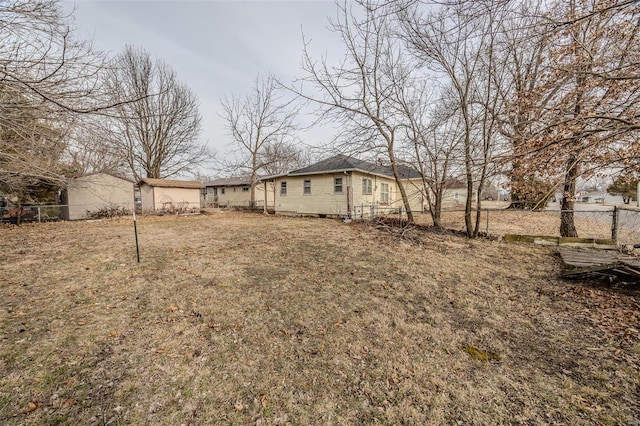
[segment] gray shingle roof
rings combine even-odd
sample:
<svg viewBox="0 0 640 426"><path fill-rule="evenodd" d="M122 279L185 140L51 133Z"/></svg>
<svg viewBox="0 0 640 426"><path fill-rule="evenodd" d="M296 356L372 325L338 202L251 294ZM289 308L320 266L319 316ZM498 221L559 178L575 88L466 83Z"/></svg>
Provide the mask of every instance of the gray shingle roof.
<svg viewBox="0 0 640 426"><path fill-rule="evenodd" d="M372 174L393 177L391 167L377 164L361 160L341 154L339 154L306 167L289 172L289 176L349 171L359 171ZM421 177L418 172L404 165L399 165L398 168L402 178L412 179Z"/></svg>
<svg viewBox="0 0 640 426"><path fill-rule="evenodd" d="M206 182L204 185L206 187L214 187L233 186L250 185L250 177L246 177L233 177L221 178Z"/></svg>

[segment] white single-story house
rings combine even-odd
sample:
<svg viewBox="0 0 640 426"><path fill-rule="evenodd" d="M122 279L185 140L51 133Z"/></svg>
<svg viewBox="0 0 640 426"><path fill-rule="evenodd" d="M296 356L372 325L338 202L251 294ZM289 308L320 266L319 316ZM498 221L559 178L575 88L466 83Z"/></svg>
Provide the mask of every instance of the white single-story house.
<svg viewBox="0 0 640 426"><path fill-rule="evenodd" d="M249 207L251 203L250 188L250 176L245 177L233 177L216 179L205 183L205 203L207 206L220 207ZM272 181L266 185L262 182L258 182L255 188L255 207L261 209L265 207L265 200L268 209L273 209L273 199L274 187Z"/></svg>
<svg viewBox="0 0 640 426"><path fill-rule="evenodd" d="M93 213L101 209L115 207L133 211L134 205L134 183L130 180L106 173L95 173L72 179L68 181L66 186L61 193L61 202L64 206L61 213L63 218L69 220L86 219Z"/></svg>
<svg viewBox="0 0 640 426"><path fill-rule="evenodd" d="M594 188L584 188L576 190L576 203L586 203L612 205L623 204L623 197L619 195L612 195L607 193L607 191ZM550 201L550 203L560 202L563 196L563 191L556 191L553 198Z"/></svg>
<svg viewBox="0 0 640 426"><path fill-rule="evenodd" d="M384 212L395 212L400 207L404 207L400 193L390 167L372 163L344 155L337 155L306 167L283 174L262 178L261 182L271 182L275 188L274 197L274 209L276 214L332 216L360 218ZM424 207L423 188L420 176L416 171L404 166L399 167L412 211L421 212Z"/></svg>
<svg viewBox="0 0 640 426"><path fill-rule="evenodd" d="M189 181L143 178L138 184L140 191L142 213L157 212L170 212L170 213L191 211L200 209L201 203L202 184L197 181Z"/></svg>

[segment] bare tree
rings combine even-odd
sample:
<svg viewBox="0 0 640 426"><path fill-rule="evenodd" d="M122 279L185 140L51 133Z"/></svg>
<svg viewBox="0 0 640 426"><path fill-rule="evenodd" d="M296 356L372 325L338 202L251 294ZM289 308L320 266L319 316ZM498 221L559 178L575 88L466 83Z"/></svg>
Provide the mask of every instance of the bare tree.
<svg viewBox="0 0 640 426"><path fill-rule="evenodd" d="M107 173L119 176L132 176L127 163L116 146L110 142L111 135L105 132L103 127L104 117L86 116L74 117L71 129L66 138L66 148L63 160L68 163L71 173L80 176L93 173Z"/></svg>
<svg viewBox="0 0 640 426"><path fill-rule="evenodd" d="M0 190L13 194L21 201L27 201L35 193L30 190L38 186L61 186L65 184L64 150L73 115L101 111L107 106L104 100L100 77L104 62L103 56L93 52L89 43L75 40L69 28L69 17L62 13L57 2L51 1L18 1L0 2L0 129Z"/></svg>
<svg viewBox="0 0 640 426"><path fill-rule="evenodd" d="M543 65L545 69L534 89L523 93L530 100L525 106L535 119L532 124L533 131L528 143L528 159L545 164L550 172L562 176L561 223L560 232L561 236L577 236L573 212L577 177L589 177L590 172L602 167L633 164L640 150L637 141L640 112L640 53L637 48L640 35L640 8L637 4L624 1L612 2L595 0L591 2L575 1L557 3L540 19L553 23L548 29L549 42Z"/></svg>
<svg viewBox="0 0 640 426"><path fill-rule="evenodd" d="M274 143L266 145L260 156L259 163L264 165L262 170L268 175L274 175L301 168L311 163L310 157L308 152L298 146L291 143L282 142L280 143Z"/></svg>
<svg viewBox="0 0 640 426"><path fill-rule="evenodd" d="M346 3L338 4L337 18L330 23L330 29L340 37L346 52L344 58L336 65L328 63L326 57L316 61L310 53L306 42L303 54L303 70L305 74L297 86L290 87L298 96L319 106L319 111L325 120L342 125L345 131L338 137L345 141L349 151L377 153L383 153L388 160L410 222L414 219L399 165L398 152L400 148L399 139L406 124L405 113L400 101L401 91L404 86L413 84L412 64L408 63L393 30L393 17L387 6L364 0L354 5ZM308 82L314 92L306 87Z"/></svg>
<svg viewBox="0 0 640 426"><path fill-rule="evenodd" d="M51 124L44 122L38 118L40 110L29 108L28 102L15 97L9 97L6 92L0 94L0 157L0 190L8 194L13 202L17 204L17 224L21 223L22 203L37 201L51 197L57 188L63 185L65 172L62 156L66 146L63 132L55 129Z"/></svg>
<svg viewBox="0 0 640 426"><path fill-rule="evenodd" d="M455 104L450 106L459 114L462 134L462 155L467 188L465 211L465 224L468 237L473 237L478 235L482 191L492 161L491 157L496 139L495 115L491 111L496 101L492 78L499 68L495 63L495 40L497 25L504 10L492 2L477 2L471 7L463 1L450 1L446 6L429 10L425 13L419 4L400 8L398 15L402 28L402 36L414 55L422 60L426 67L442 79L448 81L455 96ZM472 218L472 201L474 197L474 187L477 199L475 222Z"/></svg>
<svg viewBox="0 0 640 426"><path fill-rule="evenodd" d="M404 157L410 159L409 165L416 168L422 179L422 192L435 228L440 228L446 187L452 180L453 175L460 172L457 160L461 154L462 135L459 117L452 105L449 87L442 87L439 99L431 100L426 81L410 86L405 86L401 93L400 102L406 117L406 124L403 129L406 148L409 152Z"/></svg>
<svg viewBox="0 0 640 426"><path fill-rule="evenodd" d="M295 121L299 109L294 105L293 100L285 100L283 96L279 91L277 82L272 75L265 78L258 76L251 93L243 97L237 96L225 97L222 101L223 112L221 117L226 121L228 130L236 146L235 153L241 158L238 162L227 166L235 169L246 170L250 176L250 205L255 207L255 189L259 172L263 170L267 173L280 171L291 164L295 164L300 156L299 151L295 148L296 134L298 128Z"/></svg>
<svg viewBox="0 0 640 426"><path fill-rule="evenodd" d="M153 61L149 53L142 49L128 45L123 52L117 56L108 75L107 84L112 94L112 102L116 103L132 99L136 101L123 103L114 108L114 119L106 121L106 129L111 136L110 141L122 155L136 181L143 177L164 178L187 173L210 158L206 147L197 141L202 124L196 97L187 86L180 82L174 70L160 60Z"/></svg>

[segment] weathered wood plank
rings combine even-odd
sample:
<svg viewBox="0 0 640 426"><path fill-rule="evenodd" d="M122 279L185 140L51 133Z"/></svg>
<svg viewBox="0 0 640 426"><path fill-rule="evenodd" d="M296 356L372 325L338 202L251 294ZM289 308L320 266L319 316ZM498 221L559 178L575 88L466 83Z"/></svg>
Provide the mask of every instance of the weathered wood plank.
<svg viewBox="0 0 640 426"><path fill-rule="evenodd" d="M624 281L640 281L640 259L616 251L588 249L582 248L573 248L565 246L560 246L558 250L564 265L564 270L561 275L568 278L594 274L602 276L617 277Z"/></svg>
<svg viewBox="0 0 640 426"><path fill-rule="evenodd" d="M506 234L503 238L507 242L531 243L541 245L554 245L580 247L593 248L608 249L615 250L617 247L615 240L609 239L585 238L570 238L540 235Z"/></svg>

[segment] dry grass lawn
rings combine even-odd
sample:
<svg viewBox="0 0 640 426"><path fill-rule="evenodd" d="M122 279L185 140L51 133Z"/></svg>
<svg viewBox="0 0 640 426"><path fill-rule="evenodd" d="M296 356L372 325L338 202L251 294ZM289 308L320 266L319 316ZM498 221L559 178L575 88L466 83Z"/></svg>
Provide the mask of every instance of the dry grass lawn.
<svg viewBox="0 0 640 426"><path fill-rule="evenodd" d="M559 265L551 249L415 231L411 243L362 224L323 220L227 213L210 216L145 218L139 221L142 264L136 264L131 220L38 224L1 228L3 246L0 262L0 424L146 424L169 425L192 424L640 424L640 299L638 292L558 279Z"/></svg>

